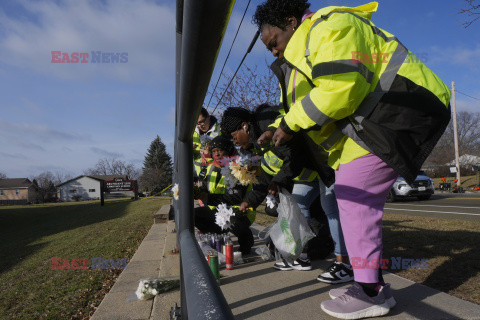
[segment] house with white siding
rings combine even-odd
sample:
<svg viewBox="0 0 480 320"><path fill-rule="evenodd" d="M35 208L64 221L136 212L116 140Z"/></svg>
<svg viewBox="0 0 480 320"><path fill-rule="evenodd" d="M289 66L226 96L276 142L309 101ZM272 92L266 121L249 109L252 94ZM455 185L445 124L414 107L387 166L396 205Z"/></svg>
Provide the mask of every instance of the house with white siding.
<svg viewBox="0 0 480 320"><path fill-rule="evenodd" d="M105 181L109 181L120 177L127 180L127 175L82 175L75 178L71 179L56 186L57 188L57 193L60 201L68 201L89 200L93 200L100 199L101 195L101 188L104 182Z"/></svg>

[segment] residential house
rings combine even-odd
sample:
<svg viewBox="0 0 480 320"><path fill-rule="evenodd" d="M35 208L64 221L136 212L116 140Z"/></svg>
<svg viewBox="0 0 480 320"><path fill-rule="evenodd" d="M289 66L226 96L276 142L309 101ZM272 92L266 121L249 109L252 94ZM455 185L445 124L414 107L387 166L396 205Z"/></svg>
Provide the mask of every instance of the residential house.
<svg viewBox="0 0 480 320"><path fill-rule="evenodd" d="M0 179L0 204L8 205L13 204L24 204L33 203L37 201L37 194L35 185L27 178L13 178L11 179Z"/></svg>
<svg viewBox="0 0 480 320"><path fill-rule="evenodd" d="M128 179L127 175L82 175L75 178L71 179L56 186L57 188L57 194L60 201L67 201L90 200L100 199L101 195L101 188L104 182L105 181L109 181L120 177L124 179Z"/></svg>

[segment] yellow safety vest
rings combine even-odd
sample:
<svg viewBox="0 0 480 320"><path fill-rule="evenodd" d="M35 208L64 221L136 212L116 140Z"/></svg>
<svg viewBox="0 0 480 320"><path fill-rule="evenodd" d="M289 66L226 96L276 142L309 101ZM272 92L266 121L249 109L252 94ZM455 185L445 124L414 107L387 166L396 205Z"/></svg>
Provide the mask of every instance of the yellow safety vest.
<svg viewBox="0 0 480 320"><path fill-rule="evenodd" d="M208 183L207 187L210 194L224 194L227 192L227 188L225 184L224 178L221 174L221 168L212 165L209 167L208 172L206 179ZM256 211L252 210L248 210L247 217L252 224L255 220L256 216ZM241 206L235 205L232 207L238 210ZM208 206L212 210L216 210L216 206ZM251 186L248 187L251 188Z"/></svg>
<svg viewBox="0 0 480 320"><path fill-rule="evenodd" d="M336 170L341 163L346 163L370 153L351 138L342 134L339 129L341 123L337 120L349 119L359 123L371 113L384 93L388 92L394 78L398 75L429 91L447 110L450 99L450 90L442 81L411 52L406 49L394 35L376 26L370 21L372 13L377 10L378 3L374 2L357 7L329 7L321 9L301 23L291 38L283 55L293 71L289 76L285 103L291 106L289 111L274 124L278 127L281 120L285 124L290 134L317 126L318 130L311 130L307 133L317 145L322 145L329 153L329 164ZM294 95L296 104L291 105ZM357 126L355 130L362 130L361 126Z"/></svg>
<svg viewBox="0 0 480 320"><path fill-rule="evenodd" d="M262 159L261 164L262 169L269 175L274 176L280 171L283 164L283 160L281 159L270 150L265 152ZM317 172L307 168L303 168L301 172L298 176L293 179L294 181L303 182L310 182L318 178L318 174Z"/></svg>

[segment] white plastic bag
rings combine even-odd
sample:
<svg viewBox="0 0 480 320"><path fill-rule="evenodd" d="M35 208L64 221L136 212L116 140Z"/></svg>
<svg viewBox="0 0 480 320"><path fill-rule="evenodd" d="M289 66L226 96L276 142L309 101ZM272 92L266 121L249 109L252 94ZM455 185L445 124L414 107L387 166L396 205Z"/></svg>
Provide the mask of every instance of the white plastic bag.
<svg viewBox="0 0 480 320"><path fill-rule="evenodd" d="M306 219L301 212L297 203L289 192L282 188L279 194L280 200L277 211L278 213L278 218L277 220L270 230L269 235L277 250L286 261L291 263L299 257L302 252L304 247L309 240L315 237L315 235L311 230Z"/></svg>
<svg viewBox="0 0 480 320"><path fill-rule="evenodd" d="M264 261L273 260L274 258L274 257L271 253L269 248L266 246L262 246L257 248L256 247L255 253L259 255Z"/></svg>

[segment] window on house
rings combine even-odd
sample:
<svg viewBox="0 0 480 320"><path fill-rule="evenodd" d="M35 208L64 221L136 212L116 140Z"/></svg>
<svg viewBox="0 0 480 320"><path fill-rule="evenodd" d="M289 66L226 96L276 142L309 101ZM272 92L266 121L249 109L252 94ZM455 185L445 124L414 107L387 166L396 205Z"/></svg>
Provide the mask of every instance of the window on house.
<svg viewBox="0 0 480 320"><path fill-rule="evenodd" d="M17 194L18 196L20 192L19 189L15 189L16 196Z"/></svg>
<svg viewBox="0 0 480 320"><path fill-rule="evenodd" d="M0 190L0 195L4 196L2 195L4 195L4 191L2 190Z"/></svg>
<svg viewBox="0 0 480 320"><path fill-rule="evenodd" d="M89 192L95 192L95 189L89 189Z"/></svg>
<svg viewBox="0 0 480 320"><path fill-rule="evenodd" d="M77 190L76 189L72 189L71 188L70 193L76 193Z"/></svg>

